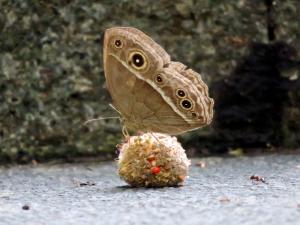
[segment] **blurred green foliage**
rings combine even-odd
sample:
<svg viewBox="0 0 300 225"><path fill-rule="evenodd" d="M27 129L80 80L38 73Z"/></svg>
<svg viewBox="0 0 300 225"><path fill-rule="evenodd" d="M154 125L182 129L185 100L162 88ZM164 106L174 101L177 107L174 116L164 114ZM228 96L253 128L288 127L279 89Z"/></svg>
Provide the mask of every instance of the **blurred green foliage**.
<svg viewBox="0 0 300 225"><path fill-rule="evenodd" d="M88 126L83 125L87 119L117 115L108 105L110 99L105 87L102 63L102 48L101 37L105 29L114 26L134 26L144 31L165 48L174 60L180 61L201 72L204 80L210 84L230 75L240 57L247 51L247 45L252 41L267 42L265 8L263 1L233 0L224 1L200 0L162 0L158 1L142 0L104 0L100 1L70 0L1 0L0 5L0 161L13 161L26 162L33 159L42 160L53 158L71 159L78 156L114 155L115 146L121 139L119 120L105 120L92 123ZM278 24L277 35L279 40L284 40L299 50L300 1L278 1L275 8ZM291 117L286 121L299 120L300 115L298 106L292 106L286 110ZM213 132L209 129L204 129L181 137L188 140ZM295 132L287 123L285 127L289 145L293 145L293 136ZM295 127L297 133L300 124Z"/></svg>

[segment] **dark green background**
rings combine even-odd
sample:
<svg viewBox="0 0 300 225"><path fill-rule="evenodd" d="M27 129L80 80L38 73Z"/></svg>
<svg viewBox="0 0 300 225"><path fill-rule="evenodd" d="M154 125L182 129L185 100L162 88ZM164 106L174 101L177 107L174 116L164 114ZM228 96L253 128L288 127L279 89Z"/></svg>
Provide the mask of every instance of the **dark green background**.
<svg viewBox="0 0 300 225"><path fill-rule="evenodd" d="M247 54L249 44L254 41L268 43L266 16L266 8L264 1L256 0L186 0L162 1L143 0L109 0L98 1L74 0L41 1L29 0L1 0L0 5L0 162L14 161L25 162L35 159L39 161L55 158L71 159L80 156L114 157L115 145L120 141L121 135L119 122L115 120L99 121L83 127L85 121L92 118L117 115L108 105L110 98L105 88L102 60L102 48L101 37L105 29L114 26L132 26L144 31L165 48L174 60L181 61L202 74L203 79L210 85L228 77L237 65L241 57ZM274 1L274 10L277 25L276 38L289 44L296 49L300 49L300 1L285 0L287 1ZM293 103L286 106L284 110L282 130L284 134L283 147L297 147L299 143L300 112L299 107L299 89L288 94ZM193 144L202 143L206 150L197 147L196 152L211 152L208 136L214 135L214 128L207 128L184 135L181 139L192 150ZM296 77L295 82L299 82L297 71L281 74L287 77Z"/></svg>

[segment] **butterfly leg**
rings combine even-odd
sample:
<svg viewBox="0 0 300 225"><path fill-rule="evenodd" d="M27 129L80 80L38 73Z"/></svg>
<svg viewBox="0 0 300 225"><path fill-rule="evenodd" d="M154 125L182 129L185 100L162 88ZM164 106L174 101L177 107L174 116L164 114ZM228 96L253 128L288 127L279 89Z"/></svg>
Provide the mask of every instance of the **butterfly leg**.
<svg viewBox="0 0 300 225"><path fill-rule="evenodd" d="M124 126L124 124L121 120L122 128L122 133L125 139L128 139L130 136L127 128L125 124Z"/></svg>

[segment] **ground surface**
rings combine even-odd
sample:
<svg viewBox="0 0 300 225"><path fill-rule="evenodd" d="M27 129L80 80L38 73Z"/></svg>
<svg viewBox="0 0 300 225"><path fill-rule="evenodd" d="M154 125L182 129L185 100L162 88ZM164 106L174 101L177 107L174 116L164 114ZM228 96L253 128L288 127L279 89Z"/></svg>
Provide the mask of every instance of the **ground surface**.
<svg viewBox="0 0 300 225"><path fill-rule="evenodd" d="M190 173L190 177L184 187L155 189L130 188L118 178L115 163L58 165L21 166L8 168L0 168L0 224L83 224L87 225L98 224L108 225L113 224L157 224L185 224L189 225L214 224L300 224L300 155L269 156L233 158L205 158L206 168L201 168L195 165L198 160L194 160ZM267 184L259 182L255 183L248 178L253 174L258 174L265 177ZM24 205L28 205L29 209L24 211ZM80 187L80 182L88 184Z"/></svg>

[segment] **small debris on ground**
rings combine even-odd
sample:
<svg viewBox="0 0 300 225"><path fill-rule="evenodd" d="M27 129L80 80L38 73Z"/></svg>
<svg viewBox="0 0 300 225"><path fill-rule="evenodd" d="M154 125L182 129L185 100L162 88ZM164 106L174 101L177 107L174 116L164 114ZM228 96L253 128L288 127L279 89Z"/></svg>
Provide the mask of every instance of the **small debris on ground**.
<svg viewBox="0 0 300 225"><path fill-rule="evenodd" d="M227 203L231 201L228 197L224 196L225 197L222 197L219 201L223 203Z"/></svg>
<svg viewBox="0 0 300 225"><path fill-rule="evenodd" d="M93 169L87 166L84 168L89 171L93 171Z"/></svg>
<svg viewBox="0 0 300 225"><path fill-rule="evenodd" d="M29 210L30 209L29 205L26 204L22 206L22 209L25 210Z"/></svg>
<svg viewBox="0 0 300 225"><path fill-rule="evenodd" d="M79 187L86 186L95 186L96 184L96 183L88 181L86 182L82 182L77 180L73 180L73 184L74 182L75 186Z"/></svg>
<svg viewBox="0 0 300 225"><path fill-rule="evenodd" d="M195 164L195 165L201 168L206 168L206 162L201 160L199 161Z"/></svg>
<svg viewBox="0 0 300 225"><path fill-rule="evenodd" d="M86 182L82 182L78 185L83 186L95 186L96 184L92 182L88 182L90 181Z"/></svg>
<svg viewBox="0 0 300 225"><path fill-rule="evenodd" d="M267 183L263 177L256 175L251 175L250 178L250 180L258 182L261 182L267 184Z"/></svg>

